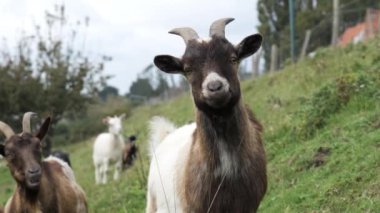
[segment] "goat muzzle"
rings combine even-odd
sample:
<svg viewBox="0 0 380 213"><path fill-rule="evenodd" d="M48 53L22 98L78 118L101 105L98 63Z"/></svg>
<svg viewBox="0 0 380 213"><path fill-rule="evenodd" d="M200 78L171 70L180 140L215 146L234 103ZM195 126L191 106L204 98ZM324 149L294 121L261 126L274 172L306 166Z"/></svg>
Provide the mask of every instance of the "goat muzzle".
<svg viewBox="0 0 380 213"><path fill-rule="evenodd" d="M208 90L202 94L207 104L213 108L221 108L223 107L230 101L231 97L231 93L230 91L226 91L220 89L216 90Z"/></svg>
<svg viewBox="0 0 380 213"><path fill-rule="evenodd" d="M26 171L26 184L29 189L38 189L40 185L41 179L41 168L39 167L32 167Z"/></svg>

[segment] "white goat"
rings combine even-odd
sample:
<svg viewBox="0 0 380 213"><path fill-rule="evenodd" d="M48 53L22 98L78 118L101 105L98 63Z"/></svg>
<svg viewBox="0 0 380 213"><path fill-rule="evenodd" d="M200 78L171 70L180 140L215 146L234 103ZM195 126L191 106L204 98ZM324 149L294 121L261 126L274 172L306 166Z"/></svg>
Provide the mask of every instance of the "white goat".
<svg viewBox="0 0 380 213"><path fill-rule="evenodd" d="M95 168L95 178L97 184L107 184L107 171L108 173L110 163L114 163L115 169L114 176L114 180L119 179L122 168L122 160L125 144L123 136L121 135L122 125L122 121L126 114L121 114L123 115L103 118L103 122L107 124L109 129L109 133L102 133L98 135L94 143L93 150L93 160Z"/></svg>

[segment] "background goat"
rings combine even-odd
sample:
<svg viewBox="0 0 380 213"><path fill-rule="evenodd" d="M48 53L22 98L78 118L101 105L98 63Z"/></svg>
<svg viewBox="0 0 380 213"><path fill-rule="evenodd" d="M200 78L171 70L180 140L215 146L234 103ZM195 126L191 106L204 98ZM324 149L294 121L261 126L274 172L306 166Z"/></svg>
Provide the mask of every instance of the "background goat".
<svg viewBox="0 0 380 213"><path fill-rule="evenodd" d="M210 39L201 40L192 28L178 28L169 32L182 36L186 44L186 49L182 59L167 55L161 55L154 58L155 65L161 70L168 73L182 73L191 85L191 90L196 109L196 123L187 125L171 132L172 125L163 119L156 119L152 121L151 126L152 135L156 132L165 132L169 133L159 145L152 141L153 155L148 179L147 212L256 212L267 188L266 164L265 153L261 138L262 127L253 114L243 103L238 76L239 62L257 51L261 45L262 37L257 34L246 37L236 46L232 45L225 37L225 25L232 21L232 17L215 21L210 28Z"/></svg>
<svg viewBox="0 0 380 213"><path fill-rule="evenodd" d="M53 156L58 158L64 161L65 162L71 167L70 156L69 158L69 153L59 150L54 150L56 151L52 151L50 154L50 156Z"/></svg>
<svg viewBox="0 0 380 213"><path fill-rule="evenodd" d="M37 134L32 135L30 129L30 117L33 113L24 113L23 124L23 131L19 134L15 134L10 126L0 121L0 130L7 137L4 145L0 144L0 154L4 155L11 173L17 185L12 197L8 201L4 210L5 213L43 212L87 212L87 204L85 195L81 187L77 184L72 170L66 163L59 159L50 157L42 161L41 141L48 130L50 122L50 116L45 120Z"/></svg>
<svg viewBox="0 0 380 213"><path fill-rule="evenodd" d="M136 143L136 136L133 135L128 138L128 142L125 146L123 153L123 169L127 169L133 165L133 163L137 157L137 153L138 149Z"/></svg>
<svg viewBox="0 0 380 213"><path fill-rule="evenodd" d="M108 125L109 133L103 133L99 134L95 140L93 148L93 160L95 168L95 178L97 184L107 184L107 175L109 168L109 164L113 163L115 167L114 180L119 179L121 170L122 170L123 152L125 145L124 139L121 134L122 126L122 121L126 114L123 114L119 116L107 117L103 119L103 122Z"/></svg>

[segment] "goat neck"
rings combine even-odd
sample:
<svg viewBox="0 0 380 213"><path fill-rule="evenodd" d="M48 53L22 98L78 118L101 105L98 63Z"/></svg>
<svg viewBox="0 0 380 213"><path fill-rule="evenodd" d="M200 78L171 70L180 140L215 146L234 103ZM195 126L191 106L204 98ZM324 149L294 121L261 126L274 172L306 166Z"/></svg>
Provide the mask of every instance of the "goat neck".
<svg viewBox="0 0 380 213"><path fill-rule="evenodd" d="M209 147L206 148L212 149L220 143L225 143L236 148L233 149L237 149L240 144L245 136L249 133L249 129L246 109L240 101L239 103L230 109L228 114L224 113L220 115L199 110L197 110L196 117L196 122L198 127L196 131L197 136L201 141L203 143Z"/></svg>

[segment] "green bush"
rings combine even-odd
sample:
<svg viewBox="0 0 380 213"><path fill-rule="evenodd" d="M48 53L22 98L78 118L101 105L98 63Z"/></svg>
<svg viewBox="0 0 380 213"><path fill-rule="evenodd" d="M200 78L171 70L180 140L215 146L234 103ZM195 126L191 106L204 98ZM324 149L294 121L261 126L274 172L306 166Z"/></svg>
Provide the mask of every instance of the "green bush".
<svg viewBox="0 0 380 213"><path fill-rule="evenodd" d="M377 99L380 100L380 82L376 76L369 74L365 75L361 74L362 75L344 75L336 79L331 83L329 83L322 87L308 99L301 99L300 109L295 112L293 116L296 117L293 127L293 133L300 139L306 139L311 137L319 129L324 127L328 118L333 114L338 112L343 107L348 104L351 98L360 98L362 103Z"/></svg>
<svg viewBox="0 0 380 213"><path fill-rule="evenodd" d="M105 102L100 101L89 106L87 113L82 115L78 117L73 117L67 116L67 118L61 122L57 124L54 128L54 144L68 144L83 140L98 134L102 132L107 131L107 127L102 123L102 119L107 116L111 116L118 115L125 113L127 118L129 116L132 108L130 102L126 99L122 97L114 97L109 99Z"/></svg>

